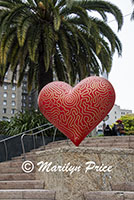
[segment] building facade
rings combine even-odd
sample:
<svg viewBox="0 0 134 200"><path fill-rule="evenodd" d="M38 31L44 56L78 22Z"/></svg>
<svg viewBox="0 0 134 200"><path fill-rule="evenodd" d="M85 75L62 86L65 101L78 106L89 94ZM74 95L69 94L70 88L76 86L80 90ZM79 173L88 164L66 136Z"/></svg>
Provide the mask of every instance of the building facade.
<svg viewBox="0 0 134 200"><path fill-rule="evenodd" d="M108 120L107 121L103 121L97 126L97 130L103 130L103 125L104 123L110 125L111 125L117 121L120 117L125 115L128 114L132 114L132 110L125 109L121 109L120 106L115 104L111 110L108 115Z"/></svg>
<svg viewBox="0 0 134 200"><path fill-rule="evenodd" d="M25 75L22 83L20 87L18 89L17 84L17 79L16 81L15 79L13 84L11 84L12 72L10 71L8 71L5 76L4 82L2 86L0 86L0 103L1 101L0 108L0 120L10 120L11 117L16 113L20 111L24 112L27 109L33 109L35 106L36 104L36 108L34 109L37 109L37 103L35 103L37 100L37 91L35 92L34 93L33 89L31 93L28 93L27 86L27 75Z"/></svg>

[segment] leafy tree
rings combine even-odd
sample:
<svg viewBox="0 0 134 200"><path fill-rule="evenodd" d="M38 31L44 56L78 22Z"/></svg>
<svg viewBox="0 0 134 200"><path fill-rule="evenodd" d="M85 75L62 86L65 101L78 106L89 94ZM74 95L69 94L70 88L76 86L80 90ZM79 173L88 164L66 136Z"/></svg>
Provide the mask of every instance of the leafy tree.
<svg viewBox="0 0 134 200"><path fill-rule="evenodd" d="M38 87L39 92L42 88L42 87L53 80L53 72L56 74L59 80L68 82L73 85L77 77L81 80L92 72L97 75L104 70L109 74L112 64L112 57L116 49L120 56L122 49L120 41L107 23L107 14L112 14L116 19L119 31L121 28L123 23L122 12L114 5L106 1L98 0L73 0L71 1L63 0L0 0L0 80L2 85L6 71L10 68L13 73L12 81L13 80L18 71L19 76L18 81L18 86L20 86L22 80L25 72L27 71L28 75L28 88L31 89L33 81ZM101 17L100 19L89 14L93 11L96 11Z"/></svg>
<svg viewBox="0 0 134 200"><path fill-rule="evenodd" d="M124 125L124 127L127 135L128 134L134 134L134 115L132 114L130 114L128 115L123 116L119 119L121 119Z"/></svg>

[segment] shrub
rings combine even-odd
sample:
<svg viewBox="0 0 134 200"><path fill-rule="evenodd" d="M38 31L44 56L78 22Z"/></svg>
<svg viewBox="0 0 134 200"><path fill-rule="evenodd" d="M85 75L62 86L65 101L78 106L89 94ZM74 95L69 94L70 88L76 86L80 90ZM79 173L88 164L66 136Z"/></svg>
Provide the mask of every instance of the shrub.
<svg viewBox="0 0 134 200"><path fill-rule="evenodd" d="M0 121L0 134L5 135L7 135L7 128L9 124L9 122L7 121Z"/></svg>
<svg viewBox="0 0 134 200"><path fill-rule="evenodd" d="M31 129L38 127L44 124L49 123L45 117L44 117L40 111L36 111L34 110L30 111L26 110L25 113L19 112L14 115L11 119L10 122L6 122L2 121L2 126L1 130L3 130L5 131L4 134L12 136ZM52 136L54 133L54 129L51 129L47 131L44 133L48 136ZM56 136L62 136L64 135L60 132L58 130ZM35 130L41 130L41 128L37 129Z"/></svg>

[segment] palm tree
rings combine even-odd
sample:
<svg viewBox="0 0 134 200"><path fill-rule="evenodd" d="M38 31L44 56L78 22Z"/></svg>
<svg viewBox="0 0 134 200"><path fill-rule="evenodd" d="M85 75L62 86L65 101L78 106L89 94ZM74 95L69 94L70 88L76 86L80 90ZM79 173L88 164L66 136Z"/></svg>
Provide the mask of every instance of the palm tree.
<svg viewBox="0 0 134 200"><path fill-rule="evenodd" d="M112 64L112 58L116 49L120 56L122 49L121 42L112 30L107 23L107 14L112 14L116 19L119 31L121 29L123 22L122 13L116 6L108 2L100 0L73 0L71 1L63 0L0 0L0 70L1 84L3 83L4 77L6 72L10 69L13 71L12 81L17 73L19 74L18 83L19 87L26 71L28 75L28 88L31 89L33 83L37 84L39 92L42 88L42 87L53 80L53 73L57 76L59 80L68 82L73 85L77 77L81 80L87 76L92 72L97 75L104 70L109 74ZM96 11L101 17L94 17L90 15L91 11Z"/></svg>

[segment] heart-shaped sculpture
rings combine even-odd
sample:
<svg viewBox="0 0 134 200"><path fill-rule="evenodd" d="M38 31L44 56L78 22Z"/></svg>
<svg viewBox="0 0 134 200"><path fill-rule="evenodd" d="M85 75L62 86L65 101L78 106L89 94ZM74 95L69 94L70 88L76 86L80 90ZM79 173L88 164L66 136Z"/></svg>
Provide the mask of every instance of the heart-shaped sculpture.
<svg viewBox="0 0 134 200"><path fill-rule="evenodd" d="M41 91L38 98L38 102L39 108L43 115L56 127L65 135L77 146L78 146L83 139L102 121L109 112L113 106L115 101L115 93L114 89L109 81L103 78L95 76L90 77L86 78L80 82L73 88L65 82L58 81L52 82L46 85Z"/></svg>

